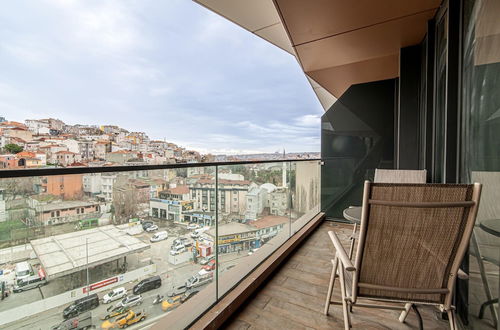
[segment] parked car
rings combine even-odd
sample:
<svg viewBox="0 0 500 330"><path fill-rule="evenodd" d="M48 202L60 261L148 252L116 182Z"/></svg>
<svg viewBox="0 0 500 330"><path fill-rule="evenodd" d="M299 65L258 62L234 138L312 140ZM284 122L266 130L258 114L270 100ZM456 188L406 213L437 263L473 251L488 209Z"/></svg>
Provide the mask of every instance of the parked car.
<svg viewBox="0 0 500 330"><path fill-rule="evenodd" d="M64 321L57 325L51 327L52 330L73 330L88 329L92 327L92 320L91 313L85 313L81 315Z"/></svg>
<svg viewBox="0 0 500 330"><path fill-rule="evenodd" d="M201 265L205 265L209 263L211 260L215 260L215 255L209 255L211 256L207 256L201 259L200 262Z"/></svg>
<svg viewBox="0 0 500 330"><path fill-rule="evenodd" d="M211 272L207 272L203 274L198 274L191 277L187 280L185 285L187 289L189 289L201 286L210 283L213 279L213 273Z"/></svg>
<svg viewBox="0 0 500 330"><path fill-rule="evenodd" d="M99 306L99 299L96 293L91 295L75 300L72 304L66 307L63 311L63 316L64 320L75 317L83 313L91 310Z"/></svg>
<svg viewBox="0 0 500 330"><path fill-rule="evenodd" d="M195 295L200 291L198 290L187 290L181 297L181 303L183 303L194 296Z"/></svg>
<svg viewBox="0 0 500 330"><path fill-rule="evenodd" d="M17 293L35 288L38 288L46 284L47 284L47 282L46 278L42 278L37 274L32 276L31 276L23 278L24 279L17 280L17 284L13 286L13 290L16 294Z"/></svg>
<svg viewBox="0 0 500 330"><path fill-rule="evenodd" d="M129 295L131 296L127 296L115 305L115 308L123 307L127 307L129 308L142 304L143 300L141 295Z"/></svg>
<svg viewBox="0 0 500 330"><path fill-rule="evenodd" d="M203 269L207 271L211 271L215 270L216 266L216 261L217 260L213 259L209 261L206 265L202 266L202 270Z"/></svg>
<svg viewBox="0 0 500 330"><path fill-rule="evenodd" d="M157 242L162 240L166 240L168 237L168 233L166 231L163 231L152 234L154 235L150 238L150 242Z"/></svg>
<svg viewBox="0 0 500 330"><path fill-rule="evenodd" d="M133 289L133 293L137 295L138 294L159 288L162 284L162 282L160 276L154 276L143 280L136 284Z"/></svg>
<svg viewBox="0 0 500 330"><path fill-rule="evenodd" d="M168 297L173 297L185 293L187 289L185 285L181 285L183 286L179 286L171 291L170 290L167 294Z"/></svg>
<svg viewBox="0 0 500 330"><path fill-rule="evenodd" d="M189 247L193 245L193 241L186 237L180 237L178 238L177 238L173 241L172 246L174 246L180 244L184 245L184 247Z"/></svg>
<svg viewBox="0 0 500 330"><path fill-rule="evenodd" d="M199 228L199 225L195 223L191 223L187 225L187 229L189 230L193 230Z"/></svg>
<svg viewBox="0 0 500 330"><path fill-rule="evenodd" d="M173 309L177 307L182 303L181 300L182 295L178 295L173 297L172 297L162 302L162 310L164 311L168 311Z"/></svg>
<svg viewBox="0 0 500 330"><path fill-rule="evenodd" d="M141 222L143 230L145 230L150 226L154 225L154 222L150 220L145 220Z"/></svg>
<svg viewBox="0 0 500 330"><path fill-rule="evenodd" d="M128 313L120 317L115 320L115 324L120 328L125 328L129 326L144 320L146 318L146 314L145 311L135 312L131 310Z"/></svg>
<svg viewBox="0 0 500 330"><path fill-rule="evenodd" d="M146 230L148 232L152 232L157 230L160 228L155 224L152 225L147 227Z"/></svg>
<svg viewBox="0 0 500 330"><path fill-rule="evenodd" d="M127 294L127 290L123 287L118 287L120 288L116 288L107 293L103 298L103 303L105 303L106 304L119 299L123 298Z"/></svg>
<svg viewBox="0 0 500 330"><path fill-rule="evenodd" d="M125 313L129 311L130 309L129 307L119 306L118 307L114 306L111 306L106 310L107 312L108 313L103 316L99 318L102 320L108 320L108 319L116 317Z"/></svg>
<svg viewBox="0 0 500 330"><path fill-rule="evenodd" d="M177 255L181 253L186 251L186 249L184 245L182 244L177 244L179 245L172 246L170 250L170 255Z"/></svg>
<svg viewBox="0 0 500 330"><path fill-rule="evenodd" d="M200 235L200 233L195 231L193 231L190 233L190 237L194 239L197 239Z"/></svg>

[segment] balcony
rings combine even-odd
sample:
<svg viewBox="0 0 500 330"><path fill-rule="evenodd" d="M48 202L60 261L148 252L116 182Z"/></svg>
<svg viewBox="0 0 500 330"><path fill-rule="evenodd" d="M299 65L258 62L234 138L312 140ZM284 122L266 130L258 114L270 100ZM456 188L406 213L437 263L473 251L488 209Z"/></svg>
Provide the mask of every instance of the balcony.
<svg viewBox="0 0 500 330"><path fill-rule="evenodd" d="M462 329L497 329L500 255L498 234L484 223L498 223L500 215L499 103L500 47L499 2L491 0L407 1L362 2L359 6L348 6L338 1L292 1L276 0L232 1L194 0L295 56L325 111L321 119L321 160L298 160L222 163L0 171L0 325L1 329L48 328L74 319L104 328L115 327L128 308L113 308L123 297L105 305L103 296L120 287L130 295L139 294L141 303L130 308L144 319L130 327L163 329L202 328L337 328L342 326L340 310L333 305L330 317L322 314L333 249L325 233L329 228L340 234L346 245L351 226L342 222L344 208L361 203L363 180L373 180L375 169L427 169L429 183L483 183L484 188L473 239L462 266L470 278L457 281L455 301ZM353 328L418 328L415 312L411 312L405 324L397 322L397 312L366 310L354 314ZM426 328L446 328L449 324L435 308L419 307ZM88 213L84 205L96 205L96 212ZM71 209L66 205L76 202L86 203ZM160 303L152 304L158 294L164 297Z"/></svg>
<svg viewBox="0 0 500 330"><path fill-rule="evenodd" d="M134 312L144 311L148 317L140 323L140 328L159 322L177 322L175 328L182 328L189 325L235 288L254 270L311 223L311 219L319 220L320 204L320 160L295 160L231 163L85 168L70 168L3 171L0 175L2 217L0 243L2 298L0 305L0 327L7 329L38 326L45 330L68 319L91 322L96 327L111 327L120 315L110 311L123 297L108 304L104 304L104 295L115 289L125 288L129 296L140 295L141 305L131 307ZM41 192L36 186L47 179L58 180L71 195L59 195L59 187ZM101 303L76 312L62 312L66 307L94 297ZM110 186L104 185L100 176L114 176L111 200L101 198L102 192ZM137 284L157 277L161 284L137 290ZM163 302L152 304L157 295L165 297ZM204 204L202 196L213 202ZM187 308L189 313L179 313Z"/></svg>

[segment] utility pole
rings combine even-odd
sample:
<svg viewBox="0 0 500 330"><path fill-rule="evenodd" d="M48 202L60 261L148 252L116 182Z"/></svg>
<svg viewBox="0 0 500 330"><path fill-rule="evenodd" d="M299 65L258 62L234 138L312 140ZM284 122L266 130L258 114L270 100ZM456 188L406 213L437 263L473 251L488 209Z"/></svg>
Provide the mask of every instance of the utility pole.
<svg viewBox="0 0 500 330"><path fill-rule="evenodd" d="M90 293L89 280L89 275L88 258L88 238L86 238L86 268L87 286L87 295L88 297Z"/></svg>

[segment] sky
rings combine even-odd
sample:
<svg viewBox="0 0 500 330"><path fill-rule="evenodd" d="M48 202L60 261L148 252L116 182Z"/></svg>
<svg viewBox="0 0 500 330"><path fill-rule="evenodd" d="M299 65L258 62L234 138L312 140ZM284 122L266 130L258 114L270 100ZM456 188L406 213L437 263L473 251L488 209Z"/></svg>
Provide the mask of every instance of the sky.
<svg viewBox="0 0 500 330"><path fill-rule="evenodd" d="M319 151L320 120L323 110L295 58L284 51L190 0L30 0L17 0L3 3L0 13L0 115L9 120L23 121L32 118L58 118L69 124L118 125L130 131L143 131L154 139L162 139L205 153L230 154L285 151L290 152Z"/></svg>

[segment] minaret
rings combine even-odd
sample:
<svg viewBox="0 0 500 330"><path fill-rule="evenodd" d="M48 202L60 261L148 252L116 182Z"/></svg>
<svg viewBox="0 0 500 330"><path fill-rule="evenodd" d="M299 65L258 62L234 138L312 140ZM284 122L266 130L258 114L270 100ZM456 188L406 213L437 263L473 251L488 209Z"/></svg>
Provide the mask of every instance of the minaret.
<svg viewBox="0 0 500 330"><path fill-rule="evenodd" d="M282 165L282 185L285 189L287 186L287 162L283 162ZM287 159L286 158L285 148L284 150L283 148L283 160Z"/></svg>

